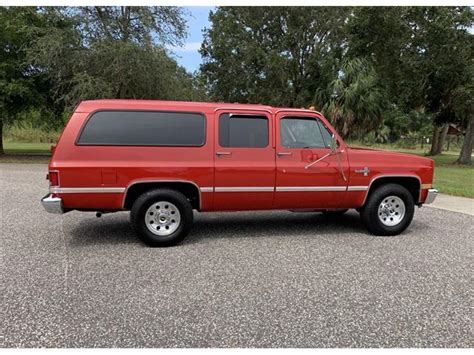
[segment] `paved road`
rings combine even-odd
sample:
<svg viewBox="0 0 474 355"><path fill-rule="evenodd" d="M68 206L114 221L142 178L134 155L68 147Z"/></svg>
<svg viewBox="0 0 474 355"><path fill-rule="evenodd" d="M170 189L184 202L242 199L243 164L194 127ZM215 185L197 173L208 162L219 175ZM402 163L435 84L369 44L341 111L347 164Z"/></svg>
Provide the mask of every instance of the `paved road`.
<svg viewBox="0 0 474 355"><path fill-rule="evenodd" d="M47 215L38 202L46 190L45 165L2 165L1 169L1 268L0 347L322 347L474 347L472 325L473 216L426 208L418 209L412 227L402 236L387 238L369 236L363 228L355 211L333 221L318 214L281 212L196 215L195 229L182 246L165 249L147 248L137 241L128 224L128 213L107 214L98 220L93 214L72 212L62 216Z"/></svg>

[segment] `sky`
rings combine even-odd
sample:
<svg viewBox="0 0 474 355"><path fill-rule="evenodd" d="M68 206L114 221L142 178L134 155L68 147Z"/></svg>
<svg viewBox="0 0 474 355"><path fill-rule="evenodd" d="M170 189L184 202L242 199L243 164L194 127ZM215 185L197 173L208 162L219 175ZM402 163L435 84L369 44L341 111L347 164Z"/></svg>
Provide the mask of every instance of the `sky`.
<svg viewBox="0 0 474 355"><path fill-rule="evenodd" d="M189 13L187 18L188 32L188 36L185 41L185 44L181 47L175 47L171 48L174 53L174 57L180 65L182 65L188 72L192 73L197 70L202 61L201 56L198 52L202 42L203 38L202 30L206 27L210 27L210 23L208 19L210 11L214 9L214 7L208 7L203 6L199 7L186 7Z"/></svg>

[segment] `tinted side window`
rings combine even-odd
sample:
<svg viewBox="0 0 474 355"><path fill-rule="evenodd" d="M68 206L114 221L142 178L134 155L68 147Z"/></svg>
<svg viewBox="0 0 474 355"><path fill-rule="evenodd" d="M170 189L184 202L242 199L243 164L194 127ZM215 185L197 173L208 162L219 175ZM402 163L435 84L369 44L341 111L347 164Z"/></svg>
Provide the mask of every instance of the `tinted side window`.
<svg viewBox="0 0 474 355"><path fill-rule="evenodd" d="M205 141L205 119L203 115L196 113L174 112L134 111L101 111L92 115L88 120L78 140L78 144L89 145L130 145L145 146L149 145L156 146L202 146Z"/></svg>
<svg viewBox="0 0 474 355"><path fill-rule="evenodd" d="M269 142L269 124L268 119L264 116L238 115L224 114L219 117L219 143L221 147L245 147L262 148L268 146Z"/></svg>
<svg viewBox="0 0 474 355"><path fill-rule="evenodd" d="M295 117L291 118L284 118L280 119L281 145L287 148L327 148L330 140L326 140L321 131L326 129L320 126L319 120L312 118L298 118ZM325 135L330 133L326 131Z"/></svg>

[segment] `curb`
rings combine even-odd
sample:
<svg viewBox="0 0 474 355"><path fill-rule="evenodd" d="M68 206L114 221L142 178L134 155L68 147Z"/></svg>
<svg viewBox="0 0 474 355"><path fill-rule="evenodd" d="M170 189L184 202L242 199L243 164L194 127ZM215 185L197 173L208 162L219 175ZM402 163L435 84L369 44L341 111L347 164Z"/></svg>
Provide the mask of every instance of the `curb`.
<svg viewBox="0 0 474 355"><path fill-rule="evenodd" d="M466 214L474 216L474 199L469 198L465 197L454 196L442 194L438 194L437 198L435 200L432 204L427 204L423 206L427 206L425 207L440 209L455 212Z"/></svg>

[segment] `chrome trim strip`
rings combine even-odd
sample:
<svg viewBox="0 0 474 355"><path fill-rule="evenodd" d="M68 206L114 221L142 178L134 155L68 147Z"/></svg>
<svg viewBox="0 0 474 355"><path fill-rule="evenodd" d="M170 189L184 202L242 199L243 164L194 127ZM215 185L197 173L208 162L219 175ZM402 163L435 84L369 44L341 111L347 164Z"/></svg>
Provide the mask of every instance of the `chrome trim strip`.
<svg viewBox="0 0 474 355"><path fill-rule="evenodd" d="M289 186L285 187L277 187L276 190L278 192L285 192L312 191L346 191L346 186Z"/></svg>
<svg viewBox="0 0 474 355"><path fill-rule="evenodd" d="M214 191L217 192L272 192L274 191L274 187L215 187Z"/></svg>
<svg viewBox="0 0 474 355"><path fill-rule="evenodd" d="M301 191L346 191L346 187L344 186L298 186L276 187L254 187L250 186L251 187L200 187L198 191L207 193L210 192L266 192L278 191L278 192ZM126 188L120 187L52 187L49 189L51 193L122 193L129 189L131 185ZM365 191L370 187L366 186L348 186L348 191ZM172 182L179 182L177 181L168 181L158 180L156 181L142 181L131 184L134 185L138 183L163 182L161 183Z"/></svg>
<svg viewBox="0 0 474 355"><path fill-rule="evenodd" d="M98 188L88 187L76 187L72 188L72 187L68 188L68 187L63 188L59 187L51 187L50 190L51 193L123 193L126 189L122 187L117 188L115 187L102 187Z"/></svg>
<svg viewBox="0 0 474 355"><path fill-rule="evenodd" d="M202 208L201 203L202 202L201 191L198 185L195 183L191 181L187 180L160 180L147 179L143 180L137 180L129 184L125 190L122 201L122 208L125 208L125 202L127 194L128 191L131 186L142 183L187 183L195 186L198 192L199 200L199 211Z"/></svg>
<svg viewBox="0 0 474 355"><path fill-rule="evenodd" d="M348 191L366 191L368 188L368 186L348 186L347 192Z"/></svg>
<svg viewBox="0 0 474 355"><path fill-rule="evenodd" d="M375 181L381 178L394 177L405 177L414 178L418 180L419 186L419 194L418 201L415 202L415 204L419 203L419 202L421 198L421 181L420 177L416 175L404 174L381 174L383 175L378 175L372 178L369 184L369 186L368 190L370 191L370 188L374 181ZM367 192L362 203L362 207L364 205L369 194Z"/></svg>

